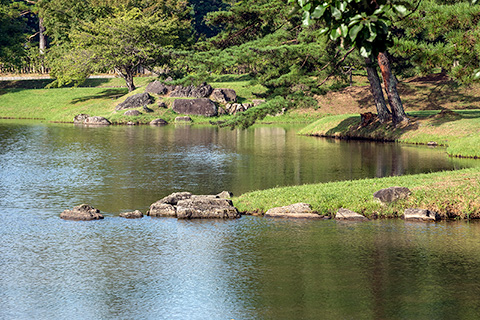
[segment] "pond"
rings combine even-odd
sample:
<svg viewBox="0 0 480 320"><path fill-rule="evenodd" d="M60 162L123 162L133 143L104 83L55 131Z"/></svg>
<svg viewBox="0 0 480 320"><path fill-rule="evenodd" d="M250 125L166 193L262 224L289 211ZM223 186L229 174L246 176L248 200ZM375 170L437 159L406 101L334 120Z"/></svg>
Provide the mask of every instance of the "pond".
<svg viewBox="0 0 480 320"><path fill-rule="evenodd" d="M121 219L119 212L136 209L146 210L150 204L172 192L189 191L199 194L213 194L227 189L238 195L248 191L278 186L457 169L477 165L476 161L448 158L442 148L434 148L340 141L297 136L294 127L257 126L244 131L192 126L87 128L64 124L52 124L1 120L0 130L0 319L372 319L477 319L480 315L480 286L476 271L480 265L480 224L454 223L419 224L400 221L373 221L366 223L338 223L334 221L288 221L246 216L234 221L179 221L169 218ZM59 219L59 212L85 202L92 204L107 216L103 221L73 222Z"/></svg>

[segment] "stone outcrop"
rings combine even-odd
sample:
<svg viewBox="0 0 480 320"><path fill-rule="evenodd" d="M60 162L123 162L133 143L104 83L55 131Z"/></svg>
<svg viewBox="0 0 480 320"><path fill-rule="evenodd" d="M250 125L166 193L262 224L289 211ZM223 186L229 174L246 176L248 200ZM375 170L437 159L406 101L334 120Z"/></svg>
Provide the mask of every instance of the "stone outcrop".
<svg viewBox="0 0 480 320"><path fill-rule="evenodd" d="M218 88L213 90L211 94L210 99L217 102L225 104L227 103L234 102L237 100L237 96L235 91L232 89L228 89Z"/></svg>
<svg viewBox="0 0 480 320"><path fill-rule="evenodd" d="M369 219L362 215L350 210L344 208L340 208L337 212L335 218L337 220L359 221L368 221Z"/></svg>
<svg viewBox="0 0 480 320"><path fill-rule="evenodd" d="M101 215L99 210L87 204L81 204L83 205L76 206L71 210L65 210L60 214L60 218L67 220L81 220L83 221L94 220L102 219L105 218Z"/></svg>
<svg viewBox="0 0 480 320"><path fill-rule="evenodd" d="M141 218L143 217L143 213L141 211L137 210L136 210L132 212L128 212L120 213L119 216L125 218L130 219Z"/></svg>
<svg viewBox="0 0 480 320"><path fill-rule="evenodd" d="M406 220L423 221L436 221L441 219L440 215L437 213L429 210L423 209L413 208L409 208L404 211L404 219Z"/></svg>
<svg viewBox="0 0 480 320"><path fill-rule="evenodd" d="M253 107L253 104L247 103L243 104L239 103L230 103L225 106L225 110L227 114L236 114L240 112L243 112L247 110L252 107Z"/></svg>
<svg viewBox="0 0 480 320"><path fill-rule="evenodd" d="M109 125L111 124L109 120L103 117L98 116L94 116L86 118L83 123L85 125L95 125L99 126L100 125Z"/></svg>
<svg viewBox="0 0 480 320"><path fill-rule="evenodd" d="M79 114L74 117L74 124L84 124L85 120L91 116L87 114Z"/></svg>
<svg viewBox="0 0 480 320"><path fill-rule="evenodd" d="M209 99L203 98L198 99L178 99L174 101L172 109L176 112L181 114L194 115L199 115L208 117L212 117L217 115L217 108L215 104Z"/></svg>
<svg viewBox="0 0 480 320"><path fill-rule="evenodd" d="M205 98L209 97L213 90L213 89L208 83L207 85L205 82L198 86L196 86L190 85L185 87L180 85L175 87L175 88L169 95L170 97L187 98Z"/></svg>
<svg viewBox="0 0 480 320"><path fill-rule="evenodd" d="M158 118L159 119L156 119L152 120L149 124L153 126L159 126L166 125L169 123L166 120Z"/></svg>
<svg viewBox="0 0 480 320"><path fill-rule="evenodd" d="M153 103L153 100L151 96L146 92L142 93L140 93L129 97L123 102L117 105L115 109L115 110L119 110L135 108L142 107L147 105Z"/></svg>
<svg viewBox="0 0 480 320"><path fill-rule="evenodd" d="M214 196L196 196L185 200L180 200L177 204L177 219L203 219L207 218L220 219L231 219L240 217L238 210L233 205L232 201L227 199L221 199Z"/></svg>
<svg viewBox="0 0 480 320"><path fill-rule="evenodd" d="M291 205L280 207L272 208L267 211L264 216L266 217L283 218L292 218L313 219L321 219L325 216L318 214L312 210L310 204L302 203L297 203Z"/></svg>
<svg viewBox="0 0 480 320"><path fill-rule="evenodd" d="M374 199L376 199L383 203L389 203L402 199L407 199L411 192L408 188L395 186L396 187L393 187L382 189L374 193Z"/></svg>
<svg viewBox="0 0 480 320"><path fill-rule="evenodd" d="M168 93L170 91L168 86L157 80L155 80L147 85L145 92L160 95L164 95Z"/></svg>
<svg viewBox="0 0 480 320"><path fill-rule="evenodd" d="M226 196L225 191L218 195L192 195L191 193L187 192L174 193L157 201L151 205L147 215L155 217L176 217L180 219L216 218L225 219L240 217L239 211L235 208L230 200L219 197L219 195Z"/></svg>
<svg viewBox="0 0 480 320"><path fill-rule="evenodd" d="M123 113L125 114L123 115L128 116L137 116L141 115L141 112L137 110L129 110Z"/></svg>

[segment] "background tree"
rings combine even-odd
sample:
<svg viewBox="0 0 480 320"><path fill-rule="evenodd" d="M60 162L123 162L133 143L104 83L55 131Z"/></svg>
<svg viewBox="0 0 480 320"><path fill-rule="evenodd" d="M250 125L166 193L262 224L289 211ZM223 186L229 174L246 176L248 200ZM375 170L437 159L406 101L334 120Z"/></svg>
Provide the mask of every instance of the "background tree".
<svg viewBox="0 0 480 320"><path fill-rule="evenodd" d="M189 9L184 1L165 1L153 6L137 6L130 9L126 6L118 8L105 6L95 9L103 11L99 18L79 21L78 25L71 25L63 34L59 34L61 45L52 49L52 70L51 74L57 78L55 85L62 85L72 82L78 83L84 80L86 76L94 72L103 72L114 69L126 82L129 92L135 89L133 77L139 65L147 68L168 63L171 53L170 49L182 44L190 34L190 23L188 19ZM114 11L110 16L103 13L109 11ZM66 30L62 28L58 31Z"/></svg>

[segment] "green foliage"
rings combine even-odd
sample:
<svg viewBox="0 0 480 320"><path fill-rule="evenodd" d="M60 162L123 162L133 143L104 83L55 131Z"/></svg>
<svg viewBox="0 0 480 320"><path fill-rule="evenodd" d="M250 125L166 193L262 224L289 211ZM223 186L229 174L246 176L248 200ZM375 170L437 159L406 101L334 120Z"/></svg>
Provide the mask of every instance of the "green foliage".
<svg viewBox="0 0 480 320"><path fill-rule="evenodd" d="M467 84L480 78L479 68L480 64L480 6L471 4L467 1L458 1L451 3L445 1L423 0L418 10L398 24L397 37L392 52L395 56L406 61L414 68L416 73L427 74L439 68L458 81Z"/></svg>
<svg viewBox="0 0 480 320"><path fill-rule="evenodd" d="M17 65L21 62L21 58L25 55L25 51L23 45L25 41L24 33L26 28L25 20L20 15L20 11L12 3L12 1L0 1L0 63L8 65Z"/></svg>
<svg viewBox="0 0 480 320"><path fill-rule="evenodd" d="M63 85L72 82L81 82L85 77L93 72L109 71L113 69L126 80L130 91L134 89L133 76L138 66L149 67L168 64L172 53L171 50L184 42L190 31L190 24L187 18L188 9L183 2L171 1L168 6L157 11L151 12L146 12L136 7L131 9L113 8L114 12L111 16L97 18L94 22L86 21L81 23L68 33L69 41L52 50L52 73L57 79L56 85Z"/></svg>
<svg viewBox="0 0 480 320"><path fill-rule="evenodd" d="M413 1L390 0L364 1L366 0L330 0L326 1L322 0L290 0L288 1L304 11L304 24L310 24L312 20L321 20L324 26L323 32L327 33L331 40L343 39L345 47L356 47L364 57L375 58L379 52L384 52L392 45L391 36L391 32L392 22L397 20L406 16L409 11L415 7Z"/></svg>

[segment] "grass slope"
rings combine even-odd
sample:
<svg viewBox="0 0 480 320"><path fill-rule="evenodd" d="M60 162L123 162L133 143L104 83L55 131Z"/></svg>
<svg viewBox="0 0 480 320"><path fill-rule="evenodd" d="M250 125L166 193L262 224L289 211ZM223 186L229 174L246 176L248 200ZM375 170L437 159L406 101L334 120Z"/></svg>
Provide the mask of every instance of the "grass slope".
<svg viewBox="0 0 480 320"><path fill-rule="evenodd" d="M432 210L439 213L445 219L451 219L480 218L480 169L474 168L450 172L446 172L359 180L325 183L277 188L246 193L233 199L234 203L240 211L254 213L263 213L270 208L288 205L294 203L303 202L311 204L313 209L321 214L333 216L339 208L346 208L357 212L371 218L378 217L400 217L406 208L422 208ZM388 205L383 205L373 199L373 193L383 188L392 186L401 186L410 188L412 194L408 200L398 201Z"/></svg>

